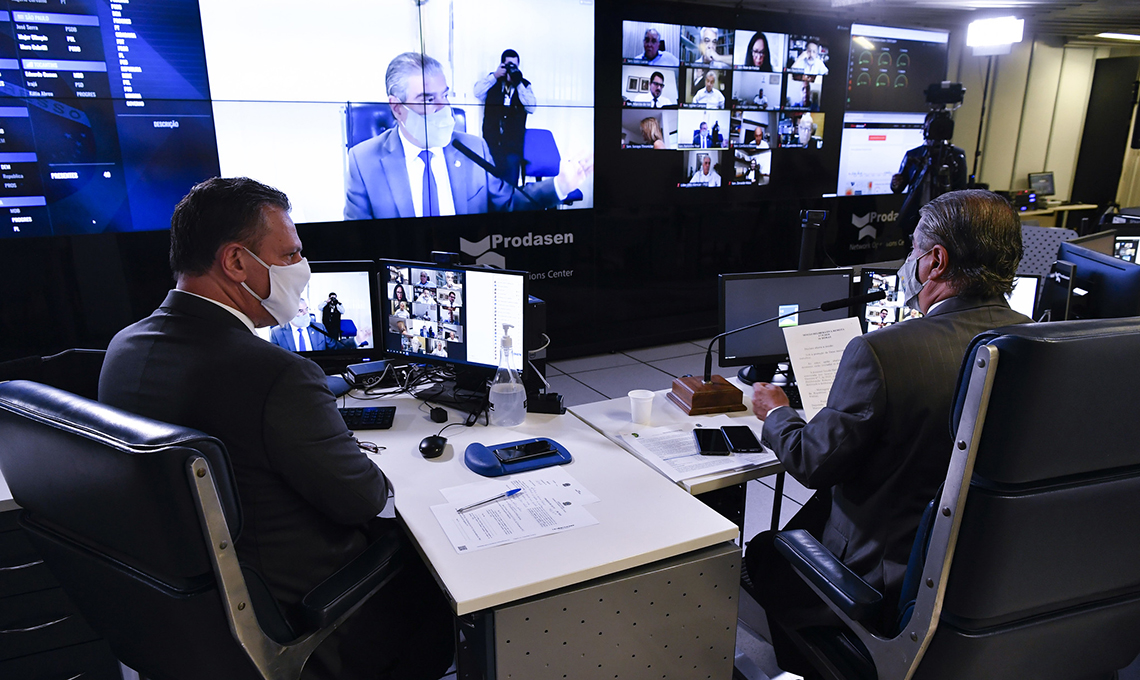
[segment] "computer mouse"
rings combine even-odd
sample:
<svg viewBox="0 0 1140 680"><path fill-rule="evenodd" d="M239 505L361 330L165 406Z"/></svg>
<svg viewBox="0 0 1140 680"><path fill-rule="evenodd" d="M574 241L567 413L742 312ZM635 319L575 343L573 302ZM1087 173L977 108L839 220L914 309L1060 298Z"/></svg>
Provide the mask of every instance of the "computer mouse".
<svg viewBox="0 0 1140 680"><path fill-rule="evenodd" d="M419 450L422 456L426 458L435 458L441 455L447 443L447 438L439 435L431 435L424 438L419 445Z"/></svg>

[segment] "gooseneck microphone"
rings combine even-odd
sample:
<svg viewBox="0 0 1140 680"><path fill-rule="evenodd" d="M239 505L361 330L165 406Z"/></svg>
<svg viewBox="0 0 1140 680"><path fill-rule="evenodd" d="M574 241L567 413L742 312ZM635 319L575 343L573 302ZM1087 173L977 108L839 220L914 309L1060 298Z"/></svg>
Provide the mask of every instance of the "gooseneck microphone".
<svg viewBox="0 0 1140 680"><path fill-rule="evenodd" d="M711 340L706 352L703 383L710 383L712 379L712 350L715 343L723 337L753 328L797 314L818 311L825 312L856 305L860 305L884 299L886 295L885 291L880 290L842 299L824 302L815 308L804 310L796 310L741 327L729 330L715 336Z"/></svg>
<svg viewBox="0 0 1140 680"><path fill-rule="evenodd" d="M498 179L497 169L485 159L467 146L458 139L453 136L451 143L454 147L480 167ZM524 190L509 182L503 182L515 192L519 193L534 205L538 207L539 203Z"/></svg>

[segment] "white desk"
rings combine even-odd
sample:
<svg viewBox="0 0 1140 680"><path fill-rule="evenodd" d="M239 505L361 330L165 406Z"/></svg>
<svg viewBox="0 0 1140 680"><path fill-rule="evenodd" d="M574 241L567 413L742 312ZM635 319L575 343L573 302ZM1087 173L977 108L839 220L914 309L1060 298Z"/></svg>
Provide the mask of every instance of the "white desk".
<svg viewBox="0 0 1140 680"><path fill-rule="evenodd" d="M419 440L443 427L430 421L420 402L407 397L370 402L348 401L349 406L396 405L398 409L391 430L359 432L359 438L388 448L372 457L395 486L396 511L452 601L456 613L493 621L494 671L498 677L545 677L554 669L578 668L583 677L595 677L602 662L605 672L638 678L648 664L665 669L680 653L716 677L729 677L732 667L740 554L731 542L738 536L738 527L572 416L530 415L521 427L455 427L444 432L449 444L439 459L423 459L418 450ZM484 480L464 466L463 453L468 443L494 444L538 436L550 437L567 447L575 460L564 469L601 501L585 507L600 522L592 526L461 555L455 551L429 507L446 502L439 489Z"/></svg>

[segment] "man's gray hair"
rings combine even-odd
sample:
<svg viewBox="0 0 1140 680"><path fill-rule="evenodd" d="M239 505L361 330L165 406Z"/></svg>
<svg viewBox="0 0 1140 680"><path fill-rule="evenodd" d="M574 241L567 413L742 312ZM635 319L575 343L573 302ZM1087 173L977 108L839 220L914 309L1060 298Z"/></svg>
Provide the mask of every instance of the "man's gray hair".
<svg viewBox="0 0 1140 680"><path fill-rule="evenodd" d="M948 282L962 297L985 298L1010 293L1023 250L1020 218L1006 200L994 193L982 190L964 190L942 194L921 208L920 219L914 235L914 242L920 252L926 252L935 245L942 245L949 254Z"/></svg>
<svg viewBox="0 0 1140 680"><path fill-rule="evenodd" d="M385 79L386 91L390 97L394 97L400 102L407 102L407 85L410 78L423 78L429 74L443 75L443 68L440 62L429 56L416 52L405 52L395 57L390 63L387 69Z"/></svg>

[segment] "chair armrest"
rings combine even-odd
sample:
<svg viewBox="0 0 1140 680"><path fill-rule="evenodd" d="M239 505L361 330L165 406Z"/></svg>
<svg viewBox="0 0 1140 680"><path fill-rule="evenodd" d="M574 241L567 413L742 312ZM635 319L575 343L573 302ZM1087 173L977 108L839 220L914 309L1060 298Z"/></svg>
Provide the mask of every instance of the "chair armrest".
<svg viewBox="0 0 1140 680"><path fill-rule="evenodd" d="M400 542L398 534L388 534L371 544L364 552L312 589L301 601L301 614L310 630L322 629L335 622L355 605L370 595L399 571L403 563L400 553Z"/></svg>
<svg viewBox="0 0 1140 680"><path fill-rule="evenodd" d="M877 622L883 596L848 568L815 538L803 529L777 533L774 544L776 549L805 580L817 587L834 606L852 620L864 624Z"/></svg>

